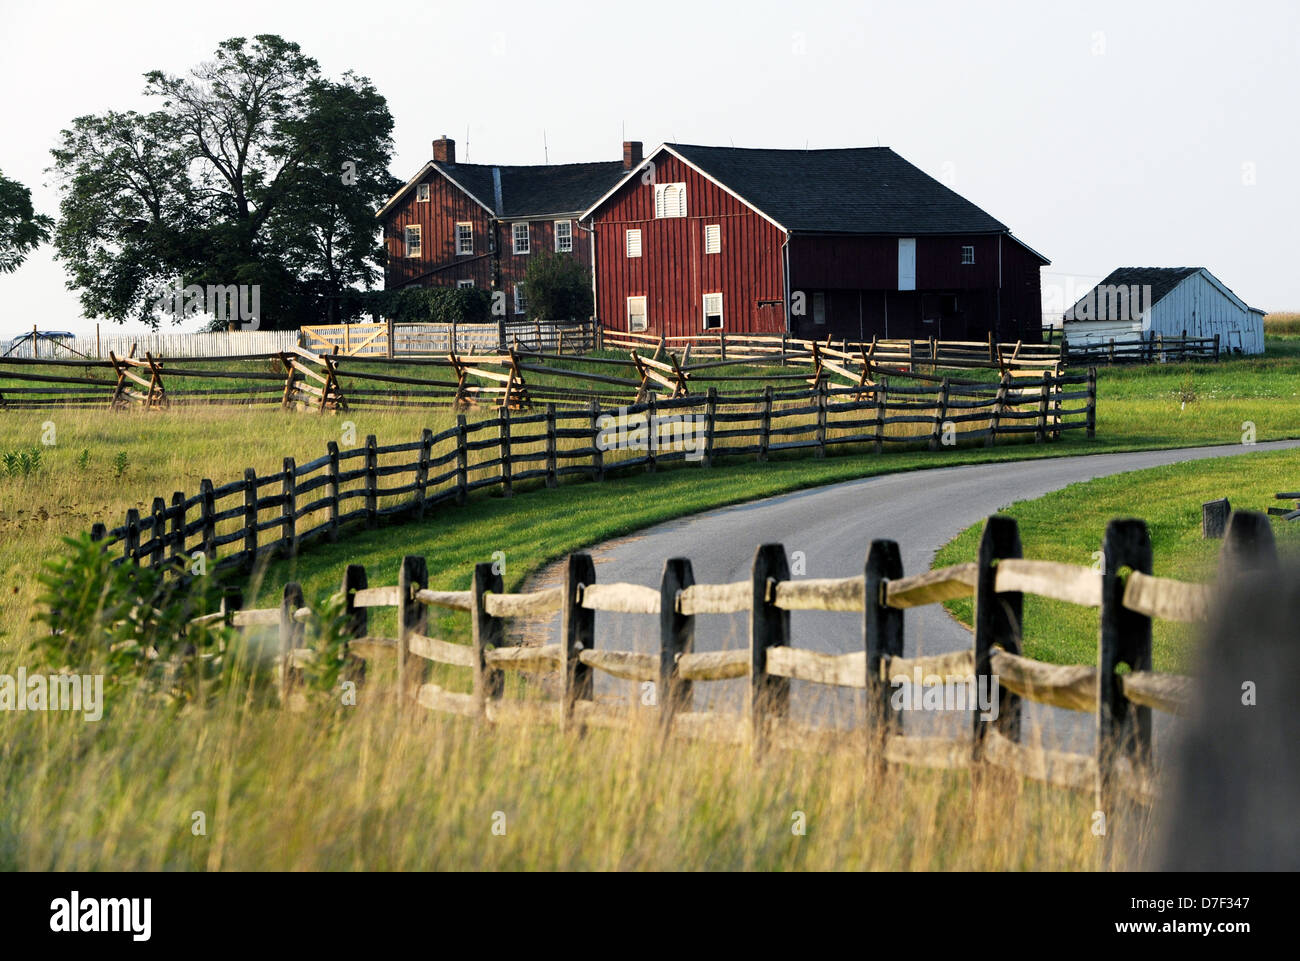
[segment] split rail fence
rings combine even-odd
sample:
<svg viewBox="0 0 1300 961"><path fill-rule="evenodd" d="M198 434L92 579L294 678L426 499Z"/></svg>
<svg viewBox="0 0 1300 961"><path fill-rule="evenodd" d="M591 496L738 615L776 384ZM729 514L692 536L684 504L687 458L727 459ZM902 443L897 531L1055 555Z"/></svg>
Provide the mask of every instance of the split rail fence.
<svg viewBox="0 0 1300 961"><path fill-rule="evenodd" d="M1194 360L1207 360L1218 361L1221 356L1219 334L1206 338L1190 338L1184 330L1182 337L1168 338L1153 332L1148 337L1093 339L1082 341L1071 341L1067 332L1061 343L1061 361L1069 366L1108 365L1130 363L1152 364L1179 363Z"/></svg>
<svg viewBox="0 0 1300 961"><path fill-rule="evenodd" d="M242 478L219 486L204 478L197 493L155 497L145 516L133 508L112 531L96 524L95 536L121 548L121 560L158 566L203 554L204 563L251 569L263 555L294 556L302 543L320 538L336 539L343 527L360 523L373 528L383 519L420 518L429 507L446 502L464 503L475 490L496 489L508 497L521 482L556 487L562 478L578 476L601 482L609 474L695 461L707 469L718 457L754 457L761 462L780 452L804 452L820 458L837 449L883 450L917 446L932 449L981 439L987 447L1009 438L1046 442L1078 428L1095 437L1095 379L1090 375L1046 375L1032 390L1002 384L953 386L948 380L926 386L899 386L884 379L872 385L831 388L821 380L814 392L765 389L758 395L722 398L715 391L602 410L595 400L581 410L561 410L552 404L543 413L515 414L506 408L493 417L471 422L461 413L455 426L436 434L426 428L417 441L380 446L372 434L361 447L342 450L330 441L325 455L303 465L285 457L282 470L261 476L249 467Z"/></svg>
<svg viewBox="0 0 1300 961"><path fill-rule="evenodd" d="M565 725L626 726L642 708L595 701L594 672L655 686L654 704L664 732L748 745L758 754L773 746L808 747L817 731L789 722L791 680L865 691L867 754L878 761L949 769L985 765L1058 786L1096 792L1099 809L1110 813L1117 799L1153 801L1152 709L1185 715L1193 708L1191 679L1152 670L1152 620L1204 621L1216 587L1152 576L1152 545L1145 521L1126 519L1109 522L1102 545L1102 569L1023 558L1016 520L996 514L988 520L974 561L905 577L896 541L871 541L862 575L833 579L792 578L783 546L771 543L757 548L749 579L725 584L696 584L689 558L668 559L658 586L598 582L594 562L587 553L569 556L561 586L522 594L507 594L491 563L476 564L469 591L430 590L424 557L406 556L393 586L370 587L363 566L348 565L340 588L354 647L396 656L397 696L432 710L492 721L550 721ZM1023 657L1023 598L1026 593L1100 609L1098 665L1054 665ZM901 681L931 685L959 681L999 693L999 712L990 718L971 696L972 739L908 736L890 689ZM903 657L905 611L961 597L974 597L974 642L971 650L912 658ZM303 623L312 616L298 584L288 584L280 608L240 610L237 596L207 620L222 618L236 627L278 624L283 685L292 688L294 667L314 655L303 647ZM1098 735L1093 755L1035 748L1022 740L1022 699L1096 715ZM1221 554L1220 581L1245 576L1277 577L1277 553L1265 515L1234 512ZM861 617L863 650L834 656L793 646L791 611L840 611ZM598 646L597 612L658 616L660 649L654 653L606 650ZM717 651L694 650L695 619L700 615L746 613L749 647ZM743 717L692 710L694 683L742 679L748 687ZM561 696L551 701L505 698L504 671L559 675ZM561 616L557 642L538 646L511 645L504 626L509 619L551 618ZM429 606L466 612L471 619L470 645L435 639L428 634ZM470 670L472 691L449 691L427 679L430 662ZM370 609L397 608L396 637L369 634Z"/></svg>

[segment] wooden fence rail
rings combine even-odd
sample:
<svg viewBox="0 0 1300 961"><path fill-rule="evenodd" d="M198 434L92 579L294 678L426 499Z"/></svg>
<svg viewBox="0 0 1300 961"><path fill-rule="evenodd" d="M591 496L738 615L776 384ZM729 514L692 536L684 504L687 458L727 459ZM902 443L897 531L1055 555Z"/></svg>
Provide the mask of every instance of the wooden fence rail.
<svg viewBox="0 0 1300 961"><path fill-rule="evenodd" d="M789 737L790 680L864 690L867 700L866 749L869 759L936 767L989 766L1062 787L1095 791L1099 811L1114 812L1123 798L1149 802L1155 797L1151 735L1151 709L1186 714L1192 709L1189 678L1152 671L1151 630L1153 615L1188 620L1203 618L1209 586L1151 577L1152 547L1145 522L1115 519L1104 532L1101 569L1023 558L1015 519L995 515L986 522L976 561L904 577L897 542L872 541L862 576L812 581L791 578L781 544L759 546L747 580L719 585L695 584L688 558L667 559L659 585L597 584L595 564L586 553L569 556L561 586L523 594L505 594L491 563L477 564L469 591L442 592L427 590L424 558L405 557L395 587L367 588L364 569L349 565L342 584L356 644L398 653L399 697L435 710L488 720L547 719L566 725L631 723L634 711L594 701L593 671L655 687L654 708L664 732L749 744L759 754L775 743L799 743ZM1059 665L1040 662L1019 653L1025 630L1021 599L1027 593L1100 608L1098 665ZM969 740L908 736L892 689L904 684L962 684L969 693L973 737ZM905 610L959 596L975 597L973 648L939 655L902 658ZM1098 735L1093 755L1036 749L1023 741L1020 722L1021 698L1096 715ZM1277 576L1277 555L1266 516L1250 512L1232 514L1221 555L1220 580ZM790 611L842 611L862 616L862 651L836 655L797 648L791 631ZM656 653L602 650L598 645L597 612L658 615L660 650ZM290 583L280 608L222 612L203 619L225 617L237 626L278 626L285 665L303 644L301 590ZM695 616L734 612L748 615L748 648L695 652ZM747 678L744 717L692 711L692 686L697 682ZM560 675L557 701L525 704L504 698L503 671ZM427 637L424 609L432 605L468 612L472 639L469 646ZM533 647L510 644L505 621L516 618L544 618L560 613L557 642ZM472 692L453 692L425 680L424 661L471 670ZM397 637L369 637L365 611L376 606L398 608ZM986 714L975 696L982 682L1000 698L996 718Z"/></svg>
<svg viewBox="0 0 1300 961"><path fill-rule="evenodd" d="M1220 335L1202 338L1188 337L1185 330L1181 337L1166 337L1155 332L1145 336L1098 339L1071 339L1068 327L1060 345L1060 359L1067 366L1091 366L1130 363L1179 363L1194 360L1218 361L1221 357Z"/></svg>
<svg viewBox="0 0 1300 961"><path fill-rule="evenodd" d="M361 447L342 450L332 441L323 456L302 464L286 458L281 469L261 477L250 467L240 479L219 486L204 478L197 493L154 498L149 512L128 511L123 523L110 530L96 524L94 535L120 547L122 561L158 566L178 561L250 570L265 555L294 556L306 542L337 539L346 526L374 527L383 520L417 519L440 502L462 503L475 491L496 487L508 496L521 484L540 482L549 488L574 475L600 481L616 472L656 470L667 464L696 462L706 469L719 457L744 456L764 461L779 452L826 453L848 448L875 451L981 442L988 446L1008 437L1046 442L1074 429L1095 436L1095 380L1089 375L1044 375L1038 390L1020 393L1003 385L900 385L884 379L865 388L820 386L816 392L766 390L759 395L719 397L716 391L603 410L593 401L584 409L521 414L501 409L496 417L471 422L459 414L456 426L435 434L427 428L413 441L381 446L372 434ZM707 612L737 603L742 590L734 587L731 595L691 590L691 611ZM1051 406L1043 397L1084 401L1082 407Z"/></svg>

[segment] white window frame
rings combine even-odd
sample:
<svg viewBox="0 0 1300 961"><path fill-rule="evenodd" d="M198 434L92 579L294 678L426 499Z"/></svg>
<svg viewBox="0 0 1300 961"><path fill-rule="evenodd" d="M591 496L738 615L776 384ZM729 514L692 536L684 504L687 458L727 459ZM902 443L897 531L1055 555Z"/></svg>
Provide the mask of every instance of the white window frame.
<svg viewBox="0 0 1300 961"><path fill-rule="evenodd" d="M404 227L403 239L404 243L405 257L410 258L420 258L422 250L422 232L421 225L415 224L409 224ZM414 245L412 245L412 235L414 235Z"/></svg>
<svg viewBox="0 0 1300 961"><path fill-rule="evenodd" d="M417 203L426 203L430 202L431 189L430 184L424 183L417 185Z"/></svg>
<svg viewBox="0 0 1300 961"><path fill-rule="evenodd" d="M512 250L515 255L526 255L530 253L531 249L531 228L530 222L512 223ZM523 241L521 250L520 237L521 239L520 228L522 228L522 237Z"/></svg>
<svg viewBox="0 0 1300 961"><path fill-rule="evenodd" d="M961 265L973 265L975 262L975 249L973 245L962 245Z"/></svg>
<svg viewBox="0 0 1300 961"><path fill-rule="evenodd" d="M642 255L642 232L640 228L628 228L625 233L625 254L627 258L640 258Z"/></svg>
<svg viewBox="0 0 1300 961"><path fill-rule="evenodd" d="M475 287L475 282L471 279L461 279L456 282L457 289L471 289Z"/></svg>
<svg viewBox="0 0 1300 961"><path fill-rule="evenodd" d="M814 325L824 326L826 322L826 301L824 292L814 292L812 295L812 317Z"/></svg>
<svg viewBox="0 0 1300 961"><path fill-rule="evenodd" d="M636 295L626 297L626 302L627 319L629 332L642 332L648 330L648 299L646 295ZM640 306L641 326L633 326L633 301L640 301Z"/></svg>
<svg viewBox="0 0 1300 961"><path fill-rule="evenodd" d="M457 256L472 255L474 252L474 231L472 222L456 222L455 227L456 251ZM461 235L461 228L468 228L469 233L468 240L468 249L464 249L463 239Z"/></svg>
<svg viewBox="0 0 1300 961"><path fill-rule="evenodd" d="M673 183L655 184L655 219L682 217L687 217L687 206L686 185L683 181Z"/></svg>
<svg viewBox="0 0 1300 961"><path fill-rule="evenodd" d="M722 292L709 292L702 295L702 329L709 330L720 330L725 328L725 317L723 296ZM717 309L716 313L719 319L717 327L710 327L708 323L709 311L709 300L712 296L717 298Z"/></svg>
<svg viewBox="0 0 1300 961"><path fill-rule="evenodd" d="M524 292L524 285L520 283L513 284L514 314L525 314L527 310L526 298Z"/></svg>
<svg viewBox="0 0 1300 961"><path fill-rule="evenodd" d="M709 255L720 254L721 250L721 239L720 224L709 224L705 226L704 245L704 254Z"/></svg>
<svg viewBox="0 0 1300 961"><path fill-rule="evenodd" d="M555 251L562 253L570 253L574 250L573 239L572 220L558 220L554 222L555 247ZM567 247L561 246L561 224L567 229Z"/></svg>

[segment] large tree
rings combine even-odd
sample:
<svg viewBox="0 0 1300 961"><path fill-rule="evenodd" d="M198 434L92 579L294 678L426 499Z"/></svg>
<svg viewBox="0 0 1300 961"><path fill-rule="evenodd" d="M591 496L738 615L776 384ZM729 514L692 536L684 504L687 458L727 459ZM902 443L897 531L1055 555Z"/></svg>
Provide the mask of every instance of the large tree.
<svg viewBox="0 0 1300 961"><path fill-rule="evenodd" d="M49 239L54 223L48 216L36 214L32 203L30 190L21 183L7 178L0 172L0 273L10 273L16 270L30 252Z"/></svg>
<svg viewBox="0 0 1300 961"><path fill-rule="evenodd" d="M156 323L159 287L253 285L259 287L262 327L287 327L336 319L356 311L355 287L370 288L381 275L383 253L373 212L400 184L388 173L393 122L385 101L367 80L350 73L331 81L297 45L272 34L232 39L220 44L213 59L180 78L156 71L146 74L145 93L157 101L157 110L76 118L53 152L63 194L55 242L88 315Z"/></svg>

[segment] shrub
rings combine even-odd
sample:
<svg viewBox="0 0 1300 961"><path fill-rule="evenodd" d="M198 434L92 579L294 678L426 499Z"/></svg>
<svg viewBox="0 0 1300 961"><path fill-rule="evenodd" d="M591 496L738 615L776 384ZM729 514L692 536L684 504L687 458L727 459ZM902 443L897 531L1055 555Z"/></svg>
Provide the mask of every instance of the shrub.
<svg viewBox="0 0 1300 961"><path fill-rule="evenodd" d="M553 321L574 320L585 320L591 316L594 309L591 285L592 281L589 269L570 256L543 250L538 255L531 257L525 274L524 289L529 316Z"/></svg>
<svg viewBox="0 0 1300 961"><path fill-rule="evenodd" d="M10 477L27 477L41 469L42 451L40 446L34 445L30 447L4 451L0 456L5 476Z"/></svg>

